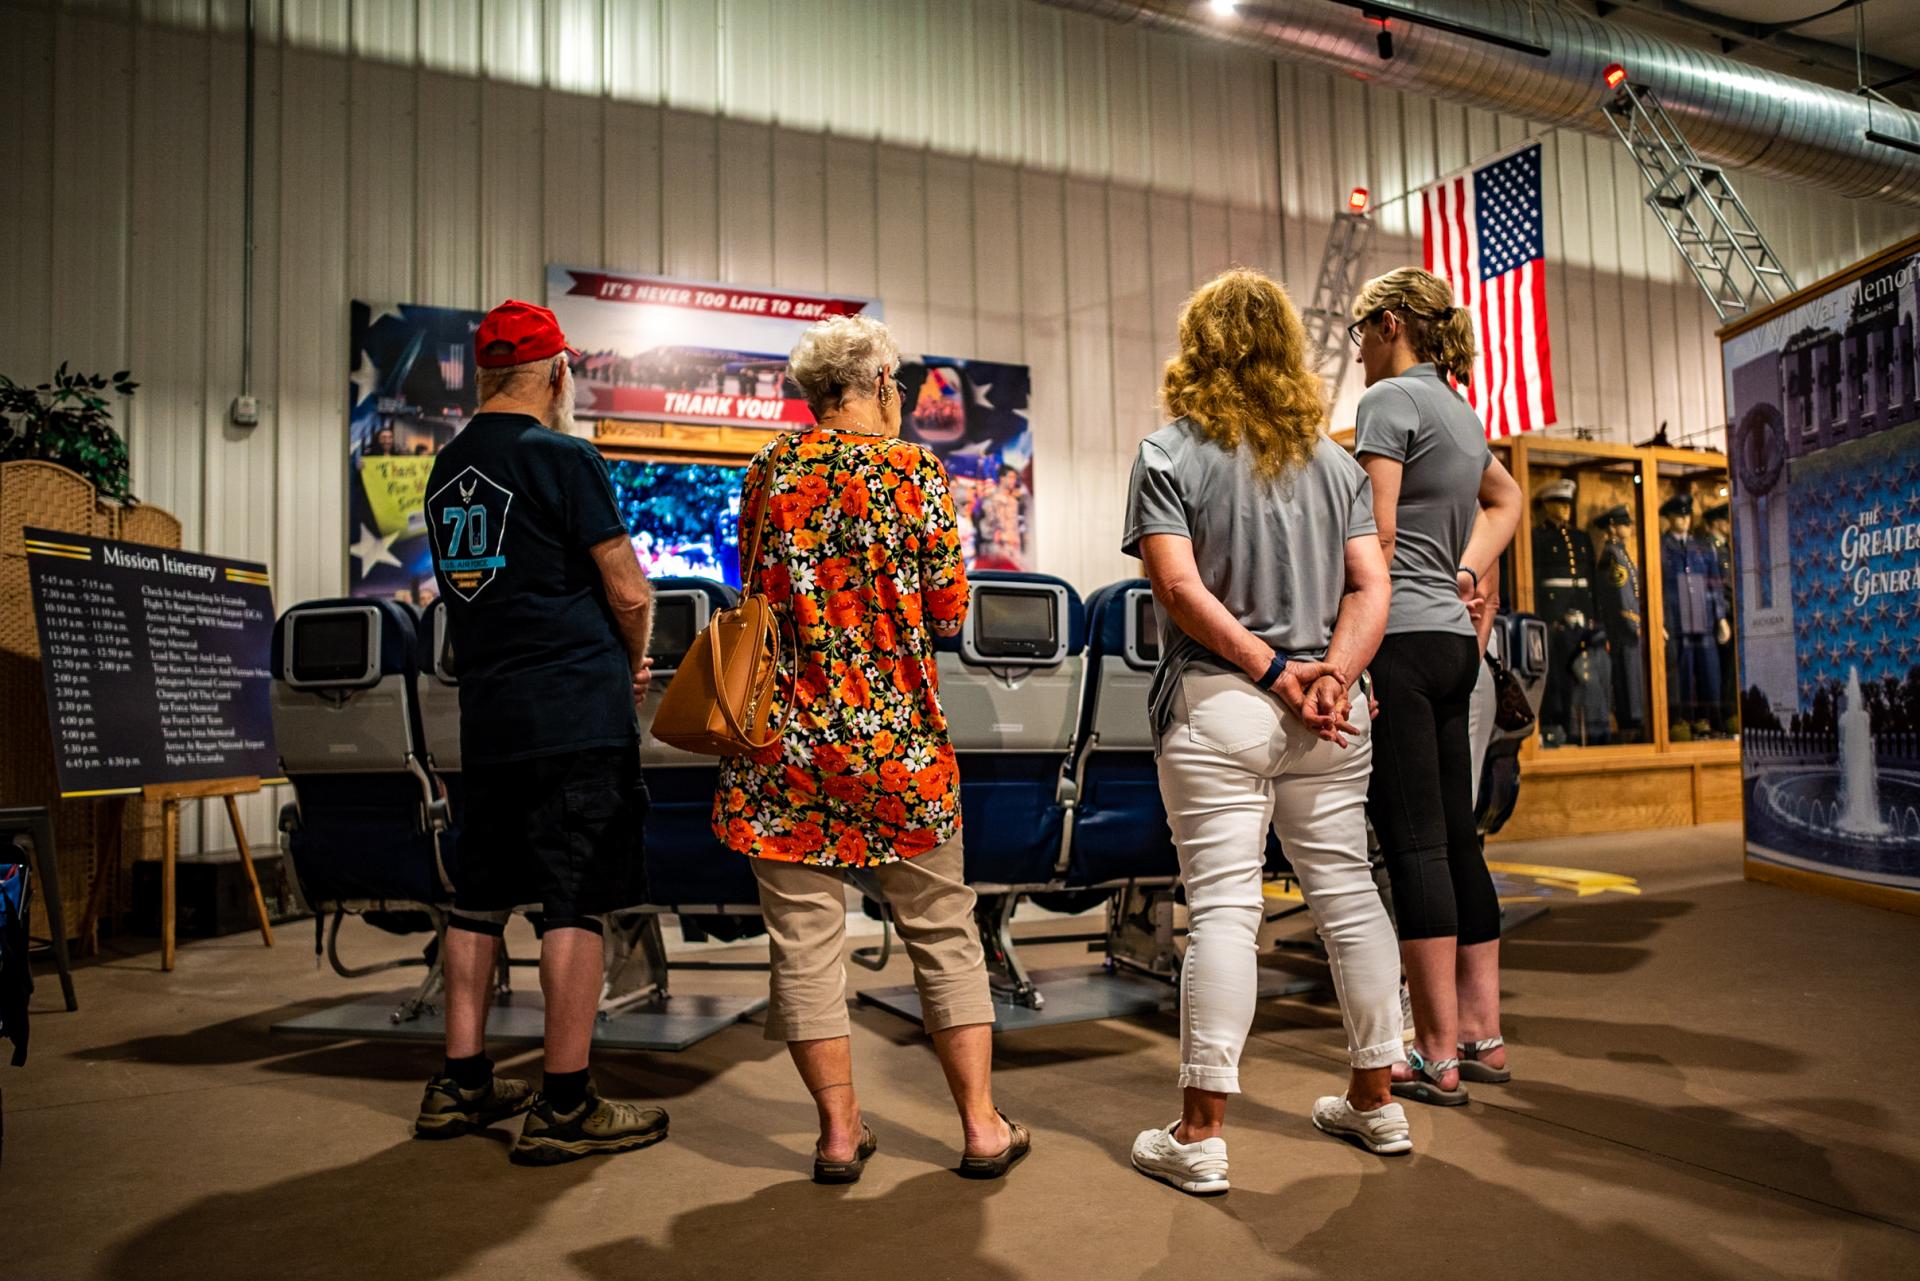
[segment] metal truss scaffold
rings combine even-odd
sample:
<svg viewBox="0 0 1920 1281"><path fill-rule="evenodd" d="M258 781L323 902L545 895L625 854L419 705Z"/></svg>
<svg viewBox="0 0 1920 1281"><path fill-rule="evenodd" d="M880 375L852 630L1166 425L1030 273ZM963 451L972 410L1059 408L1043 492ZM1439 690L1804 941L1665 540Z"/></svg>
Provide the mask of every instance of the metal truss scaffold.
<svg viewBox="0 0 1920 1281"><path fill-rule="evenodd" d="M1653 210L1723 323L1793 292L1793 282L1738 195L1723 169L1702 159L1681 132L1651 89L1622 80L1603 108L1617 136L1630 153L1649 188L1644 202Z"/></svg>
<svg viewBox="0 0 1920 1281"><path fill-rule="evenodd" d="M1336 215L1331 226L1312 301L1302 314L1312 351L1312 362L1315 372L1331 382L1337 380L1340 363L1344 358L1344 333L1349 320L1349 311L1360 281L1361 267L1371 240L1374 223L1364 210L1356 212L1351 208Z"/></svg>

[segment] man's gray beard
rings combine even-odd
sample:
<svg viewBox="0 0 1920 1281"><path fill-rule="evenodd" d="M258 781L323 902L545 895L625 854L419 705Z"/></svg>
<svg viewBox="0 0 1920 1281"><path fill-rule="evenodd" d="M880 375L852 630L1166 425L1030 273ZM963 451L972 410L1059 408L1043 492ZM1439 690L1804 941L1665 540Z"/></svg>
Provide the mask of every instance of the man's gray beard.
<svg viewBox="0 0 1920 1281"><path fill-rule="evenodd" d="M549 425L551 429L564 434L574 434L575 425L574 394L573 378L570 368L564 377L562 387Z"/></svg>

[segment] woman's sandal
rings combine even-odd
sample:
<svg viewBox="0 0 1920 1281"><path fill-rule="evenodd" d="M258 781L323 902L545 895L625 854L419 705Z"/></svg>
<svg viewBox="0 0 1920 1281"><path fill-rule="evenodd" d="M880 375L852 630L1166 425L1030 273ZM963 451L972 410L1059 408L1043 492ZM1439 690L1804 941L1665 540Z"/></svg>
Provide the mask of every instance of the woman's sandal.
<svg viewBox="0 0 1920 1281"><path fill-rule="evenodd" d="M812 1172L812 1181L818 1184L838 1185L855 1183L860 1179L867 1161L877 1149L877 1139L870 1128L863 1122L861 1139L853 1159L842 1161L833 1161L822 1156L816 1148Z"/></svg>
<svg viewBox="0 0 1920 1281"><path fill-rule="evenodd" d="M964 1178L985 1180L1001 1178L1020 1160L1030 1152L1031 1136L1026 1126L1011 1121L1003 1112L999 1114L1009 1127L1009 1143L1001 1153L988 1156L963 1156L956 1172Z"/></svg>
<svg viewBox="0 0 1920 1281"><path fill-rule="evenodd" d="M1462 1106L1469 1102L1469 1095L1464 1087L1457 1087L1451 1091L1443 1089L1439 1083L1439 1077L1447 1071L1462 1067L1459 1059L1426 1060L1415 1047L1409 1046L1406 1051L1409 1065L1416 1075L1412 1080L1391 1082L1390 1091L1393 1096L1438 1106Z"/></svg>
<svg viewBox="0 0 1920 1281"><path fill-rule="evenodd" d="M1482 1057L1505 1045L1502 1037L1495 1037L1476 1041L1458 1043L1460 1076L1463 1081L1472 1081L1478 1083L1503 1084L1512 1081L1511 1071L1505 1067L1495 1067L1482 1061Z"/></svg>

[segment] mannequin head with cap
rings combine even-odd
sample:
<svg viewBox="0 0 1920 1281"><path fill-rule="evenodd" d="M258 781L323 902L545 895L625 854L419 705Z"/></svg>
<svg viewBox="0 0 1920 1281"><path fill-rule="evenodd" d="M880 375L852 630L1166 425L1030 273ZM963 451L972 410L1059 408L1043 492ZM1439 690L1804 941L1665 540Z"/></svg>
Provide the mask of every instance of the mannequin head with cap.
<svg viewBox="0 0 1920 1281"><path fill-rule="evenodd" d="M1611 544L1619 544L1624 546L1630 543L1634 530L1634 522L1632 514L1628 507L1624 504L1616 506L1600 516L1596 523L1605 541Z"/></svg>
<svg viewBox="0 0 1920 1281"><path fill-rule="evenodd" d="M1690 494L1680 493L1668 498L1659 508L1663 533L1685 537L1691 533L1693 518L1693 502Z"/></svg>
<svg viewBox="0 0 1920 1281"><path fill-rule="evenodd" d="M1474 331L1469 314L1454 305L1453 288L1444 280L1420 268L1405 267L1368 280L1357 293L1352 310L1355 323L1349 331L1358 346L1366 385L1371 386L1385 378L1398 376L1419 363L1433 363L1440 373L1463 385L1470 383L1476 350Z"/></svg>
<svg viewBox="0 0 1920 1281"><path fill-rule="evenodd" d="M1562 478L1548 483L1535 492L1535 503L1545 525L1558 528L1568 526L1571 522L1576 489L1574 480Z"/></svg>

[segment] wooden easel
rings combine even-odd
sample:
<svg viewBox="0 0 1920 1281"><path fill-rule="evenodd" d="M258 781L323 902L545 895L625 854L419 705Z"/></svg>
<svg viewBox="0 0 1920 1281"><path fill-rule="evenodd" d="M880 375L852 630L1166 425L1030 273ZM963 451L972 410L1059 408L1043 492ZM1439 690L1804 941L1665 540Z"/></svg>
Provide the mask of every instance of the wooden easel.
<svg viewBox="0 0 1920 1281"><path fill-rule="evenodd" d="M144 799L161 802L163 829L161 927L163 972L175 968L176 936L176 872L180 801L222 797L245 874L249 882L264 946L273 947L273 934L236 799L240 795L258 792L262 786L258 776L197 782L151 785L141 789ZM124 810L124 798L116 798L120 803L108 806L107 832L101 853L114 861L100 865L80 933L90 939L100 917L107 866L117 866L120 850L119 832Z"/></svg>

